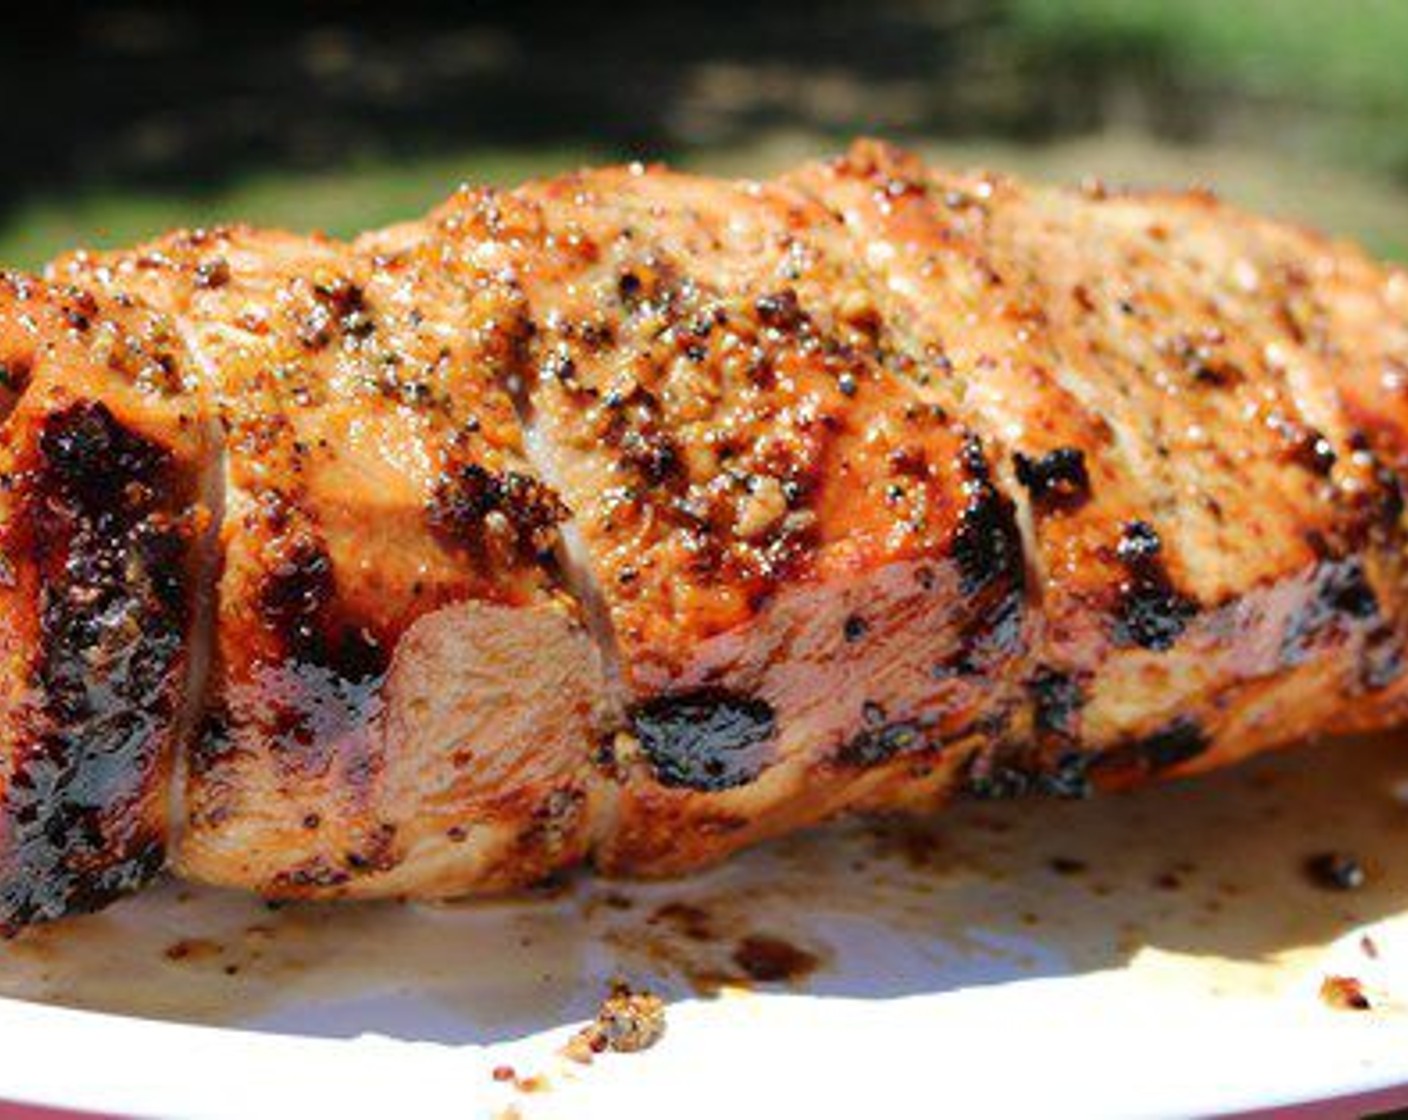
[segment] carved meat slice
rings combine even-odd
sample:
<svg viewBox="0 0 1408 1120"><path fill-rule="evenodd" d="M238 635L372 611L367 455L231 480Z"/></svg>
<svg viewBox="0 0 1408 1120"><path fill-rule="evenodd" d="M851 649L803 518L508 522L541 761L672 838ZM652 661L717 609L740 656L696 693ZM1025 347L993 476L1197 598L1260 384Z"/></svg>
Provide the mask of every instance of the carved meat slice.
<svg viewBox="0 0 1408 1120"><path fill-rule="evenodd" d="M914 386L907 365L878 339L876 310L828 213L797 192L623 169L569 177L503 197L466 193L436 216L441 233L476 268L491 260L521 285L533 325L524 389L544 454L574 516L588 596L603 603L603 636L617 668L622 727L612 758L620 797L599 841L595 860L609 871L657 874L697 867L748 842L814 821L858 802L919 804L952 784L952 770L970 751L1000 741L1022 697L1011 670L1022 663L1027 622L1024 560L1011 504L991 479L992 461L981 439Z"/></svg>
<svg viewBox="0 0 1408 1120"><path fill-rule="evenodd" d="M1343 409L1341 392L1355 382L1360 342L1353 331L1337 336L1338 351L1308 347L1278 276L1351 258L1325 243L1289 252L1278 232L1198 194L1142 196L1032 188L996 177L945 175L883 145L861 144L846 158L790 177L836 214L885 295L886 317L907 350L944 353L979 431L1004 450L1003 479L1021 504L1036 558L1044 626L1029 679L1035 705L1033 741L1011 743L974 774L994 792L1046 784L1079 789L1091 776L1117 785L1160 770L1204 768L1273 744L1356 722L1356 714L1387 704L1404 622L1397 482L1363 445L1362 425Z"/></svg>
<svg viewBox="0 0 1408 1120"><path fill-rule="evenodd" d="M912 156L867 143L767 184L722 182L638 167L583 173L506 192L465 190L426 220L368 235L354 244L241 229L173 236L143 250L61 263L59 276L147 301L157 312L13 281L0 294L6 487L0 494L4 653L4 924L90 907L161 862L160 794L184 707L204 710L190 745L177 864L188 875L280 896L444 895L525 884L589 857L613 874L675 874L846 809L922 810L953 796L1074 795L1210 766L1315 733L1389 727L1408 719L1408 594L1402 489L1408 481L1408 280L1350 248L1189 195L1056 190L929 169ZM199 592L204 522L218 523L214 660L203 671Z"/></svg>
<svg viewBox="0 0 1408 1120"><path fill-rule="evenodd" d="M167 321L140 308L0 273L0 747L0 931L100 906L149 880L165 865L171 768L198 692L202 570L208 549L208 475L215 461L211 425L183 347Z"/></svg>
<svg viewBox="0 0 1408 1120"><path fill-rule="evenodd" d="M204 723L191 754L186 833L176 864L185 875L280 897L407 894L441 896L527 884L585 856L592 808L586 779L597 732L593 711L601 694L595 651L557 577L550 553L564 508L524 465L513 404L495 384L519 342L521 321L511 292L486 277L451 278L423 249L388 238L372 253L314 238L233 229L180 236L113 258L72 260L63 271L146 299L177 317L199 356L225 428L224 495L215 669Z"/></svg>

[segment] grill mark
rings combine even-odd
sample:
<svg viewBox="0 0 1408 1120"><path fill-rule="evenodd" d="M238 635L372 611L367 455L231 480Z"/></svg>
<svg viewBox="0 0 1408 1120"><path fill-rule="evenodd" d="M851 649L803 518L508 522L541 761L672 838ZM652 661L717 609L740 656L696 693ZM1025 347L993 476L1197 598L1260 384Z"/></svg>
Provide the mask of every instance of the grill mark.
<svg viewBox="0 0 1408 1120"><path fill-rule="evenodd" d="M1157 775L1193 760L1211 748L1212 738L1195 717L1183 715L1175 718L1148 735L1121 743L1100 755L1091 766L1091 773L1101 778L1114 777L1126 778Z"/></svg>
<svg viewBox="0 0 1408 1120"><path fill-rule="evenodd" d="M925 734L926 728L924 722L909 719L887 720L885 710L878 704L868 701L862 708L862 729L843 744L836 756L837 761L846 766L864 768L882 764L901 754L911 754L929 749L933 745Z"/></svg>
<svg viewBox="0 0 1408 1120"><path fill-rule="evenodd" d="M935 678L977 675L1022 652L1025 642L1027 580L1024 548L1013 502L994 485L980 438L970 435L965 438L959 458L965 502L951 548L958 568L960 594L970 601L958 651L933 668Z"/></svg>
<svg viewBox="0 0 1408 1120"><path fill-rule="evenodd" d="M1075 510L1086 504L1091 495L1091 484L1083 452L1077 447L1061 447L1048 452L1034 460L1019 452L1013 455L1015 478L1028 491L1034 510L1039 513L1047 513L1059 510Z"/></svg>
<svg viewBox="0 0 1408 1120"><path fill-rule="evenodd" d="M963 442L959 464L964 480L962 486L965 502L953 543L953 554L959 569L961 594L971 597L995 586L1003 594L1021 594L1025 585L1024 553L1012 502L994 485L981 438L970 434Z"/></svg>
<svg viewBox="0 0 1408 1120"><path fill-rule="evenodd" d="M749 784L761 774L769 762L769 748L776 734L776 718L770 705L761 699L718 688L707 688L655 697L633 706L628 714L629 723L659 782L664 786L704 792L716 792Z"/></svg>
<svg viewBox="0 0 1408 1120"><path fill-rule="evenodd" d="M1087 700L1084 687L1077 676L1046 665L1038 665L1027 685L1027 691L1033 707L1033 726L1039 744L1075 744L1079 738L1080 713Z"/></svg>
<svg viewBox="0 0 1408 1120"><path fill-rule="evenodd" d="M1116 612L1113 622L1113 639L1120 645L1138 647L1157 652L1165 652L1173 647L1200 609L1197 601L1176 590L1162 559L1162 541L1157 531L1147 522L1135 520L1124 525L1116 550L1116 557L1125 569L1126 577L1119 586Z"/></svg>
<svg viewBox="0 0 1408 1120"><path fill-rule="evenodd" d="M284 543L282 557L268 570L256 601L260 624L276 642L276 650L252 668L253 707L268 706L256 719L278 757L295 770L322 773L336 752L353 793L366 794L381 765L376 752L377 729L383 708L382 690L390 667L392 642L347 613L339 601L332 560L321 540L309 529L300 530Z"/></svg>
<svg viewBox="0 0 1408 1120"><path fill-rule="evenodd" d="M164 864L164 840L142 816L168 766L185 664L185 640L191 612L190 528L165 508L188 497L166 449L126 428L100 402L80 401L46 417L30 469L16 529L35 560L40 584L38 661L33 673L34 706L27 712L4 808L12 832L0 892L0 927L11 931L25 924L98 907L150 880Z"/></svg>
<svg viewBox="0 0 1408 1120"><path fill-rule="evenodd" d="M1061 799L1083 799L1093 793L1090 771L1094 755L1076 748L1064 749L1048 759L1030 745L999 744L973 754L964 766L960 780L959 792L979 800L1007 800L1030 796L1037 796Z"/></svg>
<svg viewBox="0 0 1408 1120"><path fill-rule="evenodd" d="M490 562L494 556L504 555L525 565L551 553L557 539L558 526L568 517L565 505L551 488L526 474L513 470L495 472L475 463L465 463L444 472L438 479L428 512L431 527L452 542L469 550L481 563Z"/></svg>
<svg viewBox="0 0 1408 1120"><path fill-rule="evenodd" d="M1359 556L1325 560L1317 565L1311 590L1302 603L1287 620L1280 644L1280 661L1283 667L1290 668L1300 665L1325 646L1346 639L1353 628L1380 618L1379 604Z"/></svg>

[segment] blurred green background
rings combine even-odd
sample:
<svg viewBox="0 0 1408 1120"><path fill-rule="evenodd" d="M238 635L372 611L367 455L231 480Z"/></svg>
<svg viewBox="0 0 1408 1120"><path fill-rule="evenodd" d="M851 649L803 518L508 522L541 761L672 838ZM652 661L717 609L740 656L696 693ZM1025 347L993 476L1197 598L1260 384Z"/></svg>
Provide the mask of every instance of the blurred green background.
<svg viewBox="0 0 1408 1120"><path fill-rule="evenodd" d="M1381 255L1408 260L1408 0L898 0L682 4L400 3L393 5L321 3L225 6L215 15L175 6L105 3L36 13L0 37L11 157L0 181L0 262L29 267L72 245L127 243L166 228L232 218L342 234L422 212L462 180L508 183L590 162L646 158L727 174L761 175L812 154L835 151L857 132L891 136L951 165L986 165L1070 182L1093 174L1120 183L1210 185L1234 200L1360 239Z"/></svg>

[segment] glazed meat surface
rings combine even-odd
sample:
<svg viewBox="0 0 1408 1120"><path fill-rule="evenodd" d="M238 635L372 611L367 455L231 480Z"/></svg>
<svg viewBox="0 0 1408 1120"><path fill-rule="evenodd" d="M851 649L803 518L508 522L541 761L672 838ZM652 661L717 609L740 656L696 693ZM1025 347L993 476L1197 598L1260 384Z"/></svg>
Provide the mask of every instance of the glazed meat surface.
<svg viewBox="0 0 1408 1120"><path fill-rule="evenodd" d="M14 279L0 294L7 486L0 496L5 595L0 917L7 927L99 904L172 862L180 874L280 897L443 896L524 886L589 859L608 874L678 875L748 844L847 810L928 810L955 796L1076 795L1209 767L1310 735L1397 725L1408 703L1402 485L1408 472L1408 279L1346 246L1227 208L1208 196L1060 190L934 169L888 146L862 141L847 156L762 183L730 183L635 167L581 173L507 192L464 189L427 218L346 242L239 228L175 235L137 250L60 260L48 285ZM105 461L101 501L87 475Z"/></svg>
<svg viewBox="0 0 1408 1120"><path fill-rule="evenodd" d="M525 468L514 408L499 386L523 326L504 284L483 278L459 285L412 245L363 254L325 240L236 229L172 238L129 254L69 260L59 270L106 288L135 292L181 323L206 375L223 427L224 498L213 664L202 724L190 745L177 869L192 877L280 896L414 892L441 895L530 883L587 852L587 784L600 688L594 650L552 567L550 547L565 509Z"/></svg>
<svg viewBox="0 0 1408 1120"><path fill-rule="evenodd" d="M0 406L5 411L0 457L0 743L0 930L99 906L150 879L164 866L168 840L168 799L177 755L194 722L202 672L197 633L212 518L210 464L217 438L184 349L169 321L124 301L100 300L84 292L0 273Z"/></svg>

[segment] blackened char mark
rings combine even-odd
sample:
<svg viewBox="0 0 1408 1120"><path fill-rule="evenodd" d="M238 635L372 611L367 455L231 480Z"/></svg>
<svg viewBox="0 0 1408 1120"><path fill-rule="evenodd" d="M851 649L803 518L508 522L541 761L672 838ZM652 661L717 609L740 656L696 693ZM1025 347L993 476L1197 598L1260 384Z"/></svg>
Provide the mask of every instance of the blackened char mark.
<svg viewBox="0 0 1408 1120"><path fill-rule="evenodd" d="M1125 778L1156 775L1191 761L1207 751L1213 742L1200 723L1192 716L1178 716L1149 735L1122 742L1100 755L1091 768L1091 774L1098 778L1114 777Z"/></svg>
<svg viewBox="0 0 1408 1120"><path fill-rule="evenodd" d="M1280 646L1281 665L1289 668L1302 664L1318 650L1334 643L1346 640L1355 628L1379 619L1379 604L1360 557L1352 556L1347 558L1328 558L1317 565L1311 588L1301 605L1287 619Z"/></svg>
<svg viewBox="0 0 1408 1120"><path fill-rule="evenodd" d="M953 552L959 569L961 594L971 597L995 586L1005 593L1021 593L1025 579L1024 553L1012 502L994 486L980 438L969 435L964 441L959 460L965 502L954 539Z"/></svg>
<svg viewBox="0 0 1408 1120"><path fill-rule="evenodd" d="M495 555L503 555L527 564L551 550L556 539L557 526L568 517L566 507L551 488L525 474L512 470L496 473L470 462L445 471L437 482L428 510L429 523L445 539L468 550L481 561Z"/></svg>
<svg viewBox="0 0 1408 1120"><path fill-rule="evenodd" d="M1076 748L1062 750L1051 756L1029 746L1000 744L990 749L977 752L967 762L960 788L966 795L982 800L1005 800L1028 796L1039 796L1063 799L1080 799L1089 796L1092 791L1089 772L1093 756Z"/></svg>
<svg viewBox="0 0 1408 1120"><path fill-rule="evenodd" d="M382 689L390 663L390 643L344 609L338 597L334 565L323 543L312 530L305 529L284 543L282 556L266 573L257 601L261 624L276 643L277 653L253 667L255 710L237 715L253 716L267 740L288 762L304 762L316 773L334 752L344 763L347 778L369 781L373 765L371 728L382 710Z"/></svg>
<svg viewBox="0 0 1408 1120"><path fill-rule="evenodd" d="M1033 460L1019 452L1014 455L1014 469L1017 480L1029 493L1034 511L1039 513L1080 508L1090 497L1091 489L1089 476L1083 453L1079 448L1064 447L1053 450Z"/></svg>
<svg viewBox="0 0 1408 1120"><path fill-rule="evenodd" d="M1380 625L1367 635L1361 655L1359 670L1359 685L1365 692L1374 692L1383 690L1400 678L1405 668L1404 651L1402 637L1391 625Z"/></svg>
<svg viewBox="0 0 1408 1120"><path fill-rule="evenodd" d="M980 439L972 435L966 438L959 456L964 502L952 547L959 574L959 590L968 602L959 650L934 667L935 677L972 676L988 671L994 664L1019 652L1024 642L1026 572L1023 545L1012 502L994 485Z"/></svg>
<svg viewBox="0 0 1408 1120"><path fill-rule="evenodd" d="M320 658L323 642L319 621L335 594L331 559L323 545L310 535L292 541L265 574L259 590L258 607L261 619L268 628L278 634L286 651L296 658Z"/></svg>
<svg viewBox="0 0 1408 1120"><path fill-rule="evenodd" d="M32 684L36 702L16 751L4 808L10 835L0 883L0 929L12 930L34 921L97 908L155 876L164 861L164 840L142 820L143 804L165 777L184 664L184 641L190 606L189 528L175 512L186 497L165 449L126 428L101 402L81 401L54 413L44 422L15 526L38 566L40 646Z"/></svg>
<svg viewBox="0 0 1408 1120"><path fill-rule="evenodd" d="M1126 577L1120 584L1117 610L1113 623L1113 637L1118 644L1162 652L1172 647L1198 612L1198 603L1174 587L1162 559L1162 541L1156 530L1145 521L1132 521L1125 525L1116 550L1116 556L1125 569Z"/></svg>
<svg viewBox="0 0 1408 1120"><path fill-rule="evenodd" d="M1027 683L1027 690L1033 706L1033 726L1039 743L1072 744L1078 741L1080 713L1086 702L1085 689L1075 675L1041 664L1035 670Z"/></svg>
<svg viewBox="0 0 1408 1120"><path fill-rule="evenodd" d="M1038 665L1026 683L1026 692L1032 706L1032 740L1016 742L999 741L970 757L964 773L962 789L967 795L986 800L1014 798L1033 795L1068 799L1087 797L1091 791L1090 770L1094 756L1080 747L1080 713L1087 700L1085 687L1079 676L1047 665Z"/></svg>
<svg viewBox="0 0 1408 1120"><path fill-rule="evenodd" d="M923 750L929 746L922 724L918 720L900 719L888 719L882 705L868 701L862 708L862 729L843 744L836 759L844 765L864 768L879 765L901 754L908 754Z"/></svg>
<svg viewBox="0 0 1408 1120"><path fill-rule="evenodd" d="M660 784L711 793L744 785L754 781L767 765L777 724L771 706L763 700L716 688L707 688L656 697L634 706L629 714L630 725Z"/></svg>

